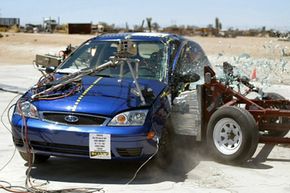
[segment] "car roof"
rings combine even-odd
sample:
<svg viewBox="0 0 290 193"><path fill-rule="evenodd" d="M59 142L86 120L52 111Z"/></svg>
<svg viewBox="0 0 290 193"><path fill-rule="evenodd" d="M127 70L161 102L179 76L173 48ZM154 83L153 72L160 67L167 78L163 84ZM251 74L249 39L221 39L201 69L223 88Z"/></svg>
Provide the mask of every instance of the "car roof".
<svg viewBox="0 0 290 193"><path fill-rule="evenodd" d="M130 33L122 33L106 34L98 36L97 36L92 40L101 41L111 41L122 40L128 38L129 38L136 41L158 41L167 42L167 41L172 39L175 40L180 40L178 41L184 40L184 38L180 36L174 34L162 33L155 33L137 32L134 32Z"/></svg>

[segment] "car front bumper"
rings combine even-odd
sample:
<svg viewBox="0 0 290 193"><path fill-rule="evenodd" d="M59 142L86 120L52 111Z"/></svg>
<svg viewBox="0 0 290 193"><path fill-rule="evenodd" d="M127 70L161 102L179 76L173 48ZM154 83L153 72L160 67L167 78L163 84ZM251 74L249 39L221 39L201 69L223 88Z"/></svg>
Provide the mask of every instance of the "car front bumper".
<svg viewBox="0 0 290 193"><path fill-rule="evenodd" d="M111 159L138 159L147 158L156 152L156 142L151 139L147 139L147 133L149 129L143 126L121 127L97 126L75 126L62 124L58 124L40 120L38 119L27 118L26 122L29 142L33 152L36 153L57 156L80 157L89 158L89 137L90 133L103 134L110 134L111 138ZM14 113L12 120L13 141L18 150L24 152L26 151L23 140L25 129L22 125L22 117Z"/></svg>

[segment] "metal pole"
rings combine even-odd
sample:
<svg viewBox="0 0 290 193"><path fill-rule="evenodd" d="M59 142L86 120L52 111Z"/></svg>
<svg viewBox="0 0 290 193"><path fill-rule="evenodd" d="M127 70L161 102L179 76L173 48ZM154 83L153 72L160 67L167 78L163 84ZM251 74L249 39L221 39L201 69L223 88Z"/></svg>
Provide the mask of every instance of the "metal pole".
<svg viewBox="0 0 290 193"><path fill-rule="evenodd" d="M120 79L117 81L121 82L123 78L124 72L124 61L122 61L120 65Z"/></svg>
<svg viewBox="0 0 290 193"><path fill-rule="evenodd" d="M128 65L132 76L135 84L136 86L136 88L139 94L140 98L142 102L142 105L146 105L146 102L140 88L140 86L138 82L134 71L132 67L131 62L128 62Z"/></svg>

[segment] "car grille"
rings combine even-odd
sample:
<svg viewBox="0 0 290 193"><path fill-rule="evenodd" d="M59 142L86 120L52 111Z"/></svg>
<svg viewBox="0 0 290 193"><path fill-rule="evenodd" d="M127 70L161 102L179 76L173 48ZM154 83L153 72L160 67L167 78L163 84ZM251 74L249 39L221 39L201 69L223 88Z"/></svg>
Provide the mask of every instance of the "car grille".
<svg viewBox="0 0 290 193"><path fill-rule="evenodd" d="M83 114L65 113L51 112L43 112L42 115L42 119L49 121L66 124L73 125L103 125L106 120L106 118L98 116L89 115ZM73 121L71 122L65 119L69 116L72 116L77 118L77 121Z"/></svg>
<svg viewBox="0 0 290 193"><path fill-rule="evenodd" d="M120 156L125 157L137 157L141 155L142 148L117 148L117 151Z"/></svg>
<svg viewBox="0 0 290 193"><path fill-rule="evenodd" d="M86 146L69 145L65 144L59 144L42 142L30 141L30 143L34 150L36 150L48 152L61 153L77 155L84 155L88 156L89 154L89 148Z"/></svg>

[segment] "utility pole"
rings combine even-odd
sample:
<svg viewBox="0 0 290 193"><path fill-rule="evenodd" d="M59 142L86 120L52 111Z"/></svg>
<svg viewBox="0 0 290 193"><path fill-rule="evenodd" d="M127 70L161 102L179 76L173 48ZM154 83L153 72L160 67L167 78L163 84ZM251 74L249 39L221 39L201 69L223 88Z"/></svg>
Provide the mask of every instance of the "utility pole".
<svg viewBox="0 0 290 193"><path fill-rule="evenodd" d="M151 26L152 18L150 17L148 18L146 18L149 32L152 32L152 24Z"/></svg>

